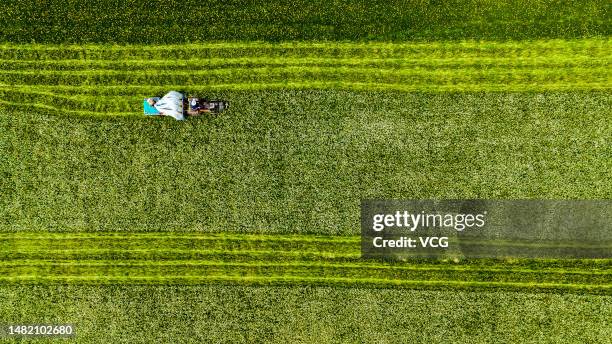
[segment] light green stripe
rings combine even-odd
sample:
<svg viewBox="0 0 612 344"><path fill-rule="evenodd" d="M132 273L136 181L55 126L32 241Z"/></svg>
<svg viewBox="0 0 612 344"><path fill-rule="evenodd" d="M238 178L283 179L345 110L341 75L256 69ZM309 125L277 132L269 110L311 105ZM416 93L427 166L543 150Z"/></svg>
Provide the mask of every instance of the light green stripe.
<svg viewBox="0 0 612 344"><path fill-rule="evenodd" d="M96 66L96 67L133 66L150 67L154 66L175 67L197 66L248 65L254 64L269 65L347 65L351 66L370 65L383 65L412 66L416 65L437 66L444 66L501 65L510 67L515 66L519 67L526 66L536 67L542 65L564 66L568 64L580 65L603 64L609 64L612 56L608 56L604 58L596 58L591 55L558 54L554 53L540 56L500 57L476 56L438 57L425 58L419 57L387 58L383 57L373 58L289 57L235 57L221 58L217 57L207 58L173 59L90 59L86 58L80 59L34 59L30 60L16 59L0 59L0 64L17 65L79 66L81 68Z"/></svg>
<svg viewBox="0 0 612 344"><path fill-rule="evenodd" d="M526 47L552 49L561 47L574 48L608 47L612 40L608 38L588 38L567 40L561 39L522 41L508 41L504 42L488 41L436 42L406 42L402 43L386 42L284 42L280 43L258 42L233 42L166 45L136 45L86 44L82 45L64 44L57 45L47 44L0 44L0 49L43 50L108 50L115 51L134 50L141 51L207 49L242 49L265 48L278 48L282 49L293 48L304 48L308 49L315 48L340 49L366 48L389 49L405 48L435 50L453 47L464 49L514 49Z"/></svg>
<svg viewBox="0 0 612 344"><path fill-rule="evenodd" d="M438 286L461 287L510 287L515 288L572 289L583 290L588 289L604 291L612 290L612 284L595 285L587 284L542 283L526 282L492 282L470 281L436 280L395 280L370 278L362 279L335 277L334 278L297 276L192 276L187 277L181 276L136 276L113 278L102 276L49 276L41 277L34 275L24 275L22 276L0 276L0 281L13 282L65 282L76 283L89 281L93 282L126 283L138 283L138 281L147 281L159 283L165 283L190 281L194 283L217 282L268 283L288 282L299 283L350 284L365 284L412 287L419 286L427 287Z"/></svg>
<svg viewBox="0 0 612 344"><path fill-rule="evenodd" d="M328 236L330 237L311 235L281 235L251 234L217 233L193 233L195 234L186 233L176 234L175 232L133 233L125 234L108 232L98 233L86 232L80 233L68 232L64 233L38 232L0 232L0 239L8 240L23 239L37 240L46 239L64 240L69 239L99 239L103 240L112 239L124 240L141 239L192 239L215 240L228 240L226 239L251 241L255 240L278 241L321 242L336 242L357 243L361 240L359 236Z"/></svg>
<svg viewBox="0 0 612 344"><path fill-rule="evenodd" d="M143 262L139 261L119 260L63 260L59 261L41 260L30 260L26 259L17 261L0 261L0 266L17 267L21 266L25 267L32 266L65 266L140 266L144 267L151 266L173 266L177 265L202 266L262 267L322 267L326 268L369 269L394 270L427 271L474 272L532 273L542 273L590 275L612 275L612 265L608 270L602 271L598 270L588 271L577 269L539 268L540 269L517 268L511 266L505 267L489 267L462 265L463 266L425 265L421 264L415 265L404 265L390 264L386 265L366 262L352 263L308 262L267 262L263 261L247 262L212 261L190 260L171 260L149 261Z"/></svg>
<svg viewBox="0 0 612 344"><path fill-rule="evenodd" d="M335 67L313 66L296 66L278 67L273 66L269 67L230 67L205 70L165 70L164 73L179 76L214 75L233 75L244 76L256 74L281 73L316 73L327 74L332 73L355 74L369 74L390 76L397 75L422 75L427 76L431 75L438 76L452 75L463 76L477 75L481 76L516 75L563 75L574 76L583 73L593 73L610 78L611 73L609 67L580 67L560 68L556 67L531 69L510 69L501 67L487 68L483 69L477 66L459 69L453 68L441 68L431 69L419 67L402 69L371 67L351 67L345 66ZM0 75L45 75L72 76L93 75L97 76L116 75L140 75L147 76L156 74L157 70L56 70L1 70Z"/></svg>

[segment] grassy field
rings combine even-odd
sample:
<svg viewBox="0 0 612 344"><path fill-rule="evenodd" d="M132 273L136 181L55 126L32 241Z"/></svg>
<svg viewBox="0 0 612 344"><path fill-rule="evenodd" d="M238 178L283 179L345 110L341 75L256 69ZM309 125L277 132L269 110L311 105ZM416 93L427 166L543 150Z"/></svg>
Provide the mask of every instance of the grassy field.
<svg viewBox="0 0 612 344"><path fill-rule="evenodd" d="M333 235L358 235L360 199L461 198L511 199L515 198L610 199L611 153L610 95L606 92L492 93L467 94L296 90L292 91L226 91L222 94L232 101L232 108L222 116L180 122L132 116L91 116L59 115L52 111L10 107L0 110L1 143L8 154L0 158L1 186L0 228L4 231L171 231L302 233Z"/></svg>
<svg viewBox="0 0 612 344"><path fill-rule="evenodd" d="M386 262L360 259L360 237L336 236L215 234L131 233L127 234L91 233L70 234L15 233L0 235L0 283L15 282L25 283L152 284L191 284L214 283L264 285L275 284L356 286L443 289L501 289L525 291L544 291L604 294L612 293L612 265L609 260L501 260L485 259L466 261L415 259L408 264L401 262Z"/></svg>
<svg viewBox="0 0 612 344"><path fill-rule="evenodd" d="M606 39L565 40L519 42L395 43L227 43L161 46L149 47L144 46L68 45L0 45L0 95L4 104L29 105L75 114L128 114L141 112L141 99L173 88L196 94L207 92L305 89L432 92L473 92L494 91L498 92L555 91L601 91L610 89L610 41Z"/></svg>
<svg viewBox="0 0 612 344"><path fill-rule="evenodd" d="M52 0L43 3L17 0L2 5L8 22L0 26L0 183L0 325L20 323L74 323L78 342L291 342L608 343L611 336L612 261L606 260L494 259L414 259L406 263L360 259L359 206L361 199L610 199L612 195L612 136L610 3L601 0L339 1L159 1L139 2ZM230 100L231 108L219 116L207 116L183 122L141 115L142 98L173 90Z"/></svg>
<svg viewBox="0 0 612 344"><path fill-rule="evenodd" d="M158 44L212 41L227 41L354 40L452 40L475 39L514 40L540 38L579 38L603 35L608 36L610 32L610 3L603 0L573 0L569 1L551 0L467 0L427 1L343 0L330 2L321 0L269 1L265 3L247 0L211 0L204 2L193 0L156 0L144 2L121 2L110 0L96 0L85 3L75 0L51 0L42 5L32 1L16 0L4 4L4 12L10 20L0 28L0 41L24 43L38 42L47 43L80 43L101 42Z"/></svg>
<svg viewBox="0 0 612 344"><path fill-rule="evenodd" d="M26 322L71 323L75 325L77 342L82 343L133 343L174 342L179 337L182 343L228 343L249 342L334 343L372 342L381 343L405 343L408 337L411 342L430 343L506 343L510 342L533 343L608 343L612 329L607 324L612 316L612 300L611 296L540 294L508 292L430 291L395 289L341 288L294 286L288 287L210 286L137 286L133 285L89 286L60 285L40 286L2 285L0 289L0 320L11 323ZM42 339L35 342L58 342Z"/></svg>

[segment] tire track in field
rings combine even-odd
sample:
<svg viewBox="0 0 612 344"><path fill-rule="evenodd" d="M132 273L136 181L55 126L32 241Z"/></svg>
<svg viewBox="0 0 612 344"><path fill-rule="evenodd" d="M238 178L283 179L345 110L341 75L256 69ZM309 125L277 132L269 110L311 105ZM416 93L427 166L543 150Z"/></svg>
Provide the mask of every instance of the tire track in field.
<svg viewBox="0 0 612 344"><path fill-rule="evenodd" d="M194 58L182 60L142 60L136 59L116 60L94 59L70 59L34 60L0 59L0 65L4 71L26 71L34 69L41 70L60 70L68 71L91 70L133 71L137 70L176 71L215 67L219 68L238 67L263 67L267 66L284 67L316 66L335 67L349 66L358 67L395 68L399 67L410 68L451 68L470 67L474 68L493 67L516 68L546 68L600 66L608 64L602 59L595 59L591 56L580 56L551 55L543 57L491 57L419 58L345 58L315 57L297 57L277 58L260 57L246 58L241 57L221 58Z"/></svg>
<svg viewBox="0 0 612 344"><path fill-rule="evenodd" d="M568 292L584 294L611 295L612 289L611 285L570 284L564 283L534 283L510 282L451 281L393 280L393 281L369 278L363 279L341 278L326 278L310 277L306 278L289 276L270 276L266 277L256 276L204 276L196 277L174 276L152 277L148 276L116 277L84 276L47 276L43 277L30 275L15 277L0 276L0 283L39 284L160 284L173 284L187 285L192 284L216 284L220 283L227 284L250 285L306 285L381 288L439 289L446 290L466 289L471 290L488 290L492 289L515 290L525 292Z"/></svg>
<svg viewBox="0 0 612 344"><path fill-rule="evenodd" d="M189 283L298 284L357 285L381 287L404 287L437 288L448 287L556 290L607 294L612 286L612 262L608 260L547 261L527 260L512 261L490 260L466 262L447 260L416 259L409 262L392 262L360 259L360 237L212 233L139 233L127 234L105 233L0 233L0 283Z"/></svg>
<svg viewBox="0 0 612 344"><path fill-rule="evenodd" d="M152 47L148 46L115 46L93 45L76 46L30 45L0 45L0 104L27 106L58 112L89 115L109 115L141 114L141 98L163 93L170 89L178 89L196 93L221 92L225 90L246 91L294 89L329 89L419 92L477 92L568 91L573 90L608 91L612 82L609 66L612 58L609 39L584 39L523 42L442 42L420 43L222 43Z"/></svg>

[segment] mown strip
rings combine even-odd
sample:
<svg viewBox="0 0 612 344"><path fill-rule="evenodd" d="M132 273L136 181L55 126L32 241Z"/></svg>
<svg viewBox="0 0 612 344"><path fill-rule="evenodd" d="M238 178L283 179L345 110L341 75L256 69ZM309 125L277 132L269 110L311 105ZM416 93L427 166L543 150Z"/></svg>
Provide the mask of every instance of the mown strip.
<svg viewBox="0 0 612 344"><path fill-rule="evenodd" d="M552 53L545 56L525 57L482 57L478 56L464 57L422 58L416 57L394 58L344 58L322 57L253 57L203 58L148 60L130 59L122 60L88 59L65 59L57 60L35 59L27 60L8 59L0 60L0 66L7 71L15 71L32 69L72 71L98 69L117 71L151 70L158 71L168 71L195 70L203 68L245 66L253 67L276 66L319 66L332 67L347 66L391 68L395 67L412 68L424 67L437 68L481 67L493 66L511 68L533 68L570 67L608 65L608 61L597 59L592 56L571 56L563 55L557 56Z"/></svg>
<svg viewBox="0 0 612 344"><path fill-rule="evenodd" d="M186 266L228 266L249 267L270 266L291 267L295 266L308 267L331 267L336 268L359 269L363 268L429 271L447 270L452 271L495 271L537 273L541 272L562 274L603 275L612 275L612 270L603 270L592 267L588 268L582 267L572 267L562 268L543 266L531 267L527 265L512 264L504 265L502 260L489 265L479 264L451 264L447 261L443 263L427 263L416 260L409 264L396 262L379 262L368 260L345 262L338 262L329 260L317 262L307 261L266 261L254 259L248 262L232 261L198 260L162 260L154 261L124 260L120 261L110 260L59 260L43 259L37 260L22 259L18 260L5 260L2 265L6 267L19 266L45 266L49 265L64 266L76 265L93 266L173 266L177 265ZM605 264L610 262L600 262Z"/></svg>
<svg viewBox="0 0 612 344"><path fill-rule="evenodd" d="M338 285L362 285L430 288L462 287L559 290L580 292L607 293L612 286L612 266L608 260L578 260L557 265L555 261L542 261L523 259L519 263L493 259L493 264L431 260L418 258L408 262L360 260L358 237L335 237L331 236L204 233L140 233L134 234L102 233L0 233L0 282L49 283L204 283L215 281L248 284L304 283Z"/></svg>
<svg viewBox="0 0 612 344"><path fill-rule="evenodd" d="M452 92L518 92L589 91L606 91L609 87L609 83L578 83L572 84L551 82L543 84L521 83L505 85L499 84L477 84L459 83L451 85L441 85L382 83L354 82L335 81L327 82L316 81L318 82L291 82L269 83L201 84L188 86L190 93L204 92L245 91L290 90L333 90L356 91L386 91L439 93ZM9 97L15 93L29 93L73 100L77 100L83 96L86 100L95 99L90 96L113 97L113 102L119 100L130 102L134 99L141 101L144 94L163 94L166 90L186 88L185 85L173 84L145 85L102 85L98 86L84 85L80 86L60 85L0 85L4 96ZM98 98L103 102L97 105L111 105Z"/></svg>
<svg viewBox="0 0 612 344"><path fill-rule="evenodd" d="M535 292L546 292L609 295L612 290L612 286L608 285L571 284L560 283L504 282L450 281L395 280L391 281L382 279L366 278L362 279L342 278L330 278L279 276L256 277L252 276L218 276L204 277L167 276L161 277L135 276L131 278L122 277L86 276L71 277L67 276L48 276L42 277L34 275L15 277L0 277L0 282L24 284L93 284L97 285L110 284L134 284L175 285L210 284L249 285L261 286L270 285L299 285L357 287L399 288L445 290L513 290Z"/></svg>
<svg viewBox="0 0 612 344"><path fill-rule="evenodd" d="M389 43L321 42L317 43L301 42L266 44L254 42L183 45L51 45L14 44L0 45L0 60L39 61L111 61L124 62L128 60L154 61L167 60L231 59L259 59L265 57L272 59L286 58L326 58L350 60L359 59L413 59L432 60L448 58L507 58L524 59L548 56L555 58L584 57L601 58L609 55L610 37L569 40L546 40L501 42L479 41L446 42L432 41L425 43Z"/></svg>
<svg viewBox="0 0 612 344"><path fill-rule="evenodd" d="M596 39L504 42L362 43L315 43L307 42L274 44L259 42L172 45L159 47L103 45L0 45L0 99L6 104L25 105L24 99L36 96L29 106L80 114L139 114L141 98L175 89L193 93L209 91L299 89L333 89L419 92L540 91L606 91L610 89L611 74L608 66L612 60L609 38ZM123 99L113 96L126 95Z"/></svg>

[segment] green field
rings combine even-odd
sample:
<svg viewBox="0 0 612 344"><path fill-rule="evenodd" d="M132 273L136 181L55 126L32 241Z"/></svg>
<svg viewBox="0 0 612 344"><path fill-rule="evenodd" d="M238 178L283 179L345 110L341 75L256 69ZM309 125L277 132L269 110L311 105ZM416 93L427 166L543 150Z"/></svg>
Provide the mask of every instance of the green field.
<svg viewBox="0 0 612 344"><path fill-rule="evenodd" d="M410 264L360 259L359 237L339 236L212 234L205 235L160 233L122 234L79 233L70 234L15 233L0 235L1 260L0 282L40 283L149 284L194 284L213 283L267 285L271 284L356 286L445 289L501 289L527 291L566 291L580 293L609 294L612 290L612 268L609 260L500 260L484 259L471 261L416 259Z"/></svg>
<svg viewBox="0 0 612 344"><path fill-rule="evenodd" d="M467 39L520 40L539 38L578 38L609 35L610 31L610 3L603 0L503 0L450 0L446 1L352 0L327 1L321 0L269 1L264 3L250 0L210 0L203 2L195 0L155 0L144 2L121 2L110 0L96 0L85 4L76 0L50 0L45 2L43 11L37 2L17 0L4 4L4 12L11 20L0 28L0 41L24 43L90 43L94 42L159 44L222 41L293 41L297 40L362 41L463 40Z"/></svg>
<svg viewBox="0 0 612 344"><path fill-rule="evenodd" d="M361 259L359 206L362 199L608 199L612 198L612 128L610 3L603 1L514 0L426 1L229 1L161 1L137 2L53 0L47 2L13 1L3 5L8 22L0 30L0 326L16 323L75 323L78 342L96 343L205 342L311 342L608 343L611 335L612 260L608 259L416 259L395 262ZM221 115L192 118L184 122L142 116L142 100L171 90L226 99L232 107Z"/></svg>
<svg viewBox="0 0 612 344"><path fill-rule="evenodd" d="M206 92L308 89L331 90L436 92L601 91L610 89L609 39L565 40L518 42L396 43L224 43L160 46L120 46L88 45L83 46L5 45L0 47L0 93L3 103L13 105L28 105L75 114L128 114L140 112L140 99L175 88L194 94ZM28 97L35 97L36 101L24 102Z"/></svg>
<svg viewBox="0 0 612 344"><path fill-rule="evenodd" d="M12 153L0 160L2 190L0 228L4 231L174 231L298 233L333 235L358 235L360 199L461 198L516 199L532 198L569 199L609 199L612 195L611 145L610 98L608 92L488 93L446 93L364 92L329 90L288 90L284 91L223 91L233 106L223 116L179 122L134 116L80 116L24 107L6 107L0 111L4 150Z"/></svg>
<svg viewBox="0 0 612 344"><path fill-rule="evenodd" d="M533 343L606 343L612 334L607 324L612 316L612 297L604 296L518 293L514 292L430 291L398 289L343 288L298 286L286 287L223 286L215 285L185 286L148 286L128 285L88 286L60 285L42 286L2 285L0 289L0 320L75 324L78 342L148 343L155 342L174 342L179 337L183 343L222 342L274 342L313 343L364 342L405 343L408 337L412 342L433 343L501 343L510 342ZM58 342L54 339L35 342Z"/></svg>

